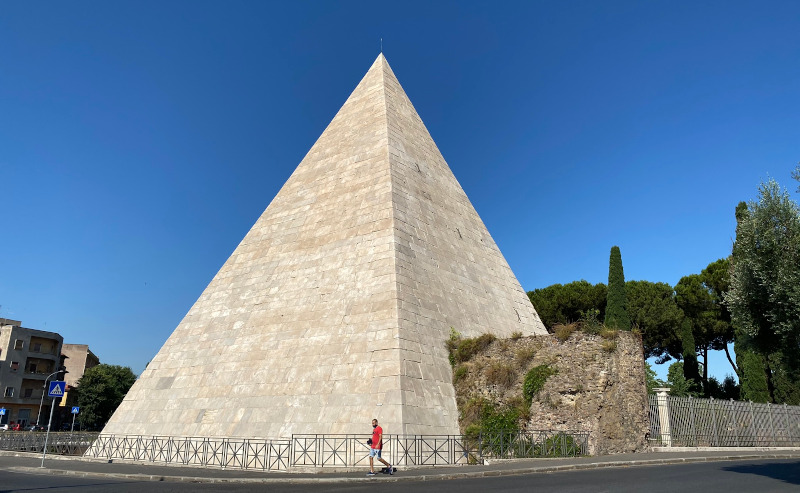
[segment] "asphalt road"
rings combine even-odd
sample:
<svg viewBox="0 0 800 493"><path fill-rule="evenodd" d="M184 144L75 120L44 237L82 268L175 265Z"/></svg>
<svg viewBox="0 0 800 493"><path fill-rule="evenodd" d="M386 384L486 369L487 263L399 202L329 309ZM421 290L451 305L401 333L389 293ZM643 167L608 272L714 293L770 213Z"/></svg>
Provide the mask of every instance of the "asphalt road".
<svg viewBox="0 0 800 493"><path fill-rule="evenodd" d="M379 476L368 482L328 484L251 484L148 482L123 481L98 478L87 479L64 476L43 476L35 474L23 474L4 470L0 471L0 493L44 491L58 493L141 492L155 493L168 492L224 492L228 493L252 491L287 492L318 491L343 492L409 492L462 493L476 491L518 492L545 491L587 493L592 492L662 492L699 491L703 493L724 492L800 492L800 460L794 459L782 460L781 459L711 462L641 467L599 469L489 478L419 482L391 482L389 477Z"/></svg>

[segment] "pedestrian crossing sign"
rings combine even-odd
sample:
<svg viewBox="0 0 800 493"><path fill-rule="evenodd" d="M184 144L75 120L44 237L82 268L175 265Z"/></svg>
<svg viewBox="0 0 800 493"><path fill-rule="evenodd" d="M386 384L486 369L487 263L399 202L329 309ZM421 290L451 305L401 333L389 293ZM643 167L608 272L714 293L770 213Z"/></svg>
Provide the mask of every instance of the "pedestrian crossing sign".
<svg viewBox="0 0 800 493"><path fill-rule="evenodd" d="M71 412L73 414L79 414L79 407L77 406L73 406Z"/></svg>
<svg viewBox="0 0 800 493"><path fill-rule="evenodd" d="M54 398L63 397L65 392L65 381L51 381L49 388L48 396Z"/></svg>
<svg viewBox="0 0 800 493"><path fill-rule="evenodd" d="M4 416L6 413L6 409L4 408L0 408L0 416Z"/></svg>

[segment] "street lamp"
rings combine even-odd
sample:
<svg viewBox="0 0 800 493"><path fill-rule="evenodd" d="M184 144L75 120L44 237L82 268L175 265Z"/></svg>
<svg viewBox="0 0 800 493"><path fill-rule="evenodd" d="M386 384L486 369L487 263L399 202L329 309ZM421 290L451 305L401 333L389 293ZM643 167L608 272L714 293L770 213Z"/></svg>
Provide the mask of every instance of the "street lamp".
<svg viewBox="0 0 800 493"><path fill-rule="evenodd" d="M56 371L47 376L45 381L43 385L43 390L40 402L39 410L38 410L36 426L39 426L40 416L43 403L43 399L49 378L53 376L63 372L64 374L69 373L63 365Z"/></svg>

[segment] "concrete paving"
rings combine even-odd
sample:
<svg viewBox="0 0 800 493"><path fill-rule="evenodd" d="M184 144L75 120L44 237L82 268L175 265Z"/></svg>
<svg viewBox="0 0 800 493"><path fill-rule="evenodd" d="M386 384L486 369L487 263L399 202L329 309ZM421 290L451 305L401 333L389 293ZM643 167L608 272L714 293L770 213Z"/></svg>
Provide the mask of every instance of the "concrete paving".
<svg viewBox="0 0 800 493"><path fill-rule="evenodd" d="M37 454L10 452L0 452L0 469L12 472L83 477L98 477L144 481L162 481L208 483L336 483L369 481L377 478L366 476L367 468L333 469L324 468L306 469L296 469L289 472L270 472L162 465L147 463L113 462L56 456L50 456L46 459L44 468L40 468L41 456ZM646 466L716 461L800 458L800 450L746 450L658 452L575 458L496 460L484 465L423 467L411 468L399 467L394 476L379 475L381 480L396 481L428 481L518 475L601 468Z"/></svg>

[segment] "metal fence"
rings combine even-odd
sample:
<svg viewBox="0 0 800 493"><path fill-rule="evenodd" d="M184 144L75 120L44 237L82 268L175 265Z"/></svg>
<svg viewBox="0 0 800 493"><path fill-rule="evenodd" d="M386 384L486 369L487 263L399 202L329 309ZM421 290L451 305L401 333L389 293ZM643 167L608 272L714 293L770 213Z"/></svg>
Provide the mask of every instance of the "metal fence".
<svg viewBox="0 0 800 493"><path fill-rule="evenodd" d="M99 434L86 432L51 432L47 445L47 453L61 455L83 455L97 438ZM7 431L0 433L0 450L5 450L27 452L42 452L45 445L46 433L34 432L17 432Z"/></svg>
<svg viewBox="0 0 800 493"><path fill-rule="evenodd" d="M800 406L794 406L758 403L660 395L649 395L650 439L652 443L663 446L702 447L781 447L800 446Z"/></svg>
<svg viewBox="0 0 800 493"><path fill-rule="evenodd" d="M100 435L86 452L86 456L96 458L113 459L173 464L261 470L286 470L290 465L291 440L265 440L214 438Z"/></svg>
<svg viewBox="0 0 800 493"><path fill-rule="evenodd" d="M100 435L96 433L51 433L48 453L145 462L269 471L280 471L295 467L348 467L369 465L369 447L366 442L368 435L294 435L289 439L269 440L216 438ZM532 431L523 433L485 433L471 437L456 435L384 435L382 457L394 466L429 466L475 464L486 458L557 457L586 455L589 432ZM45 434L28 432L7 432L0 435L0 449L35 452L42 452Z"/></svg>

